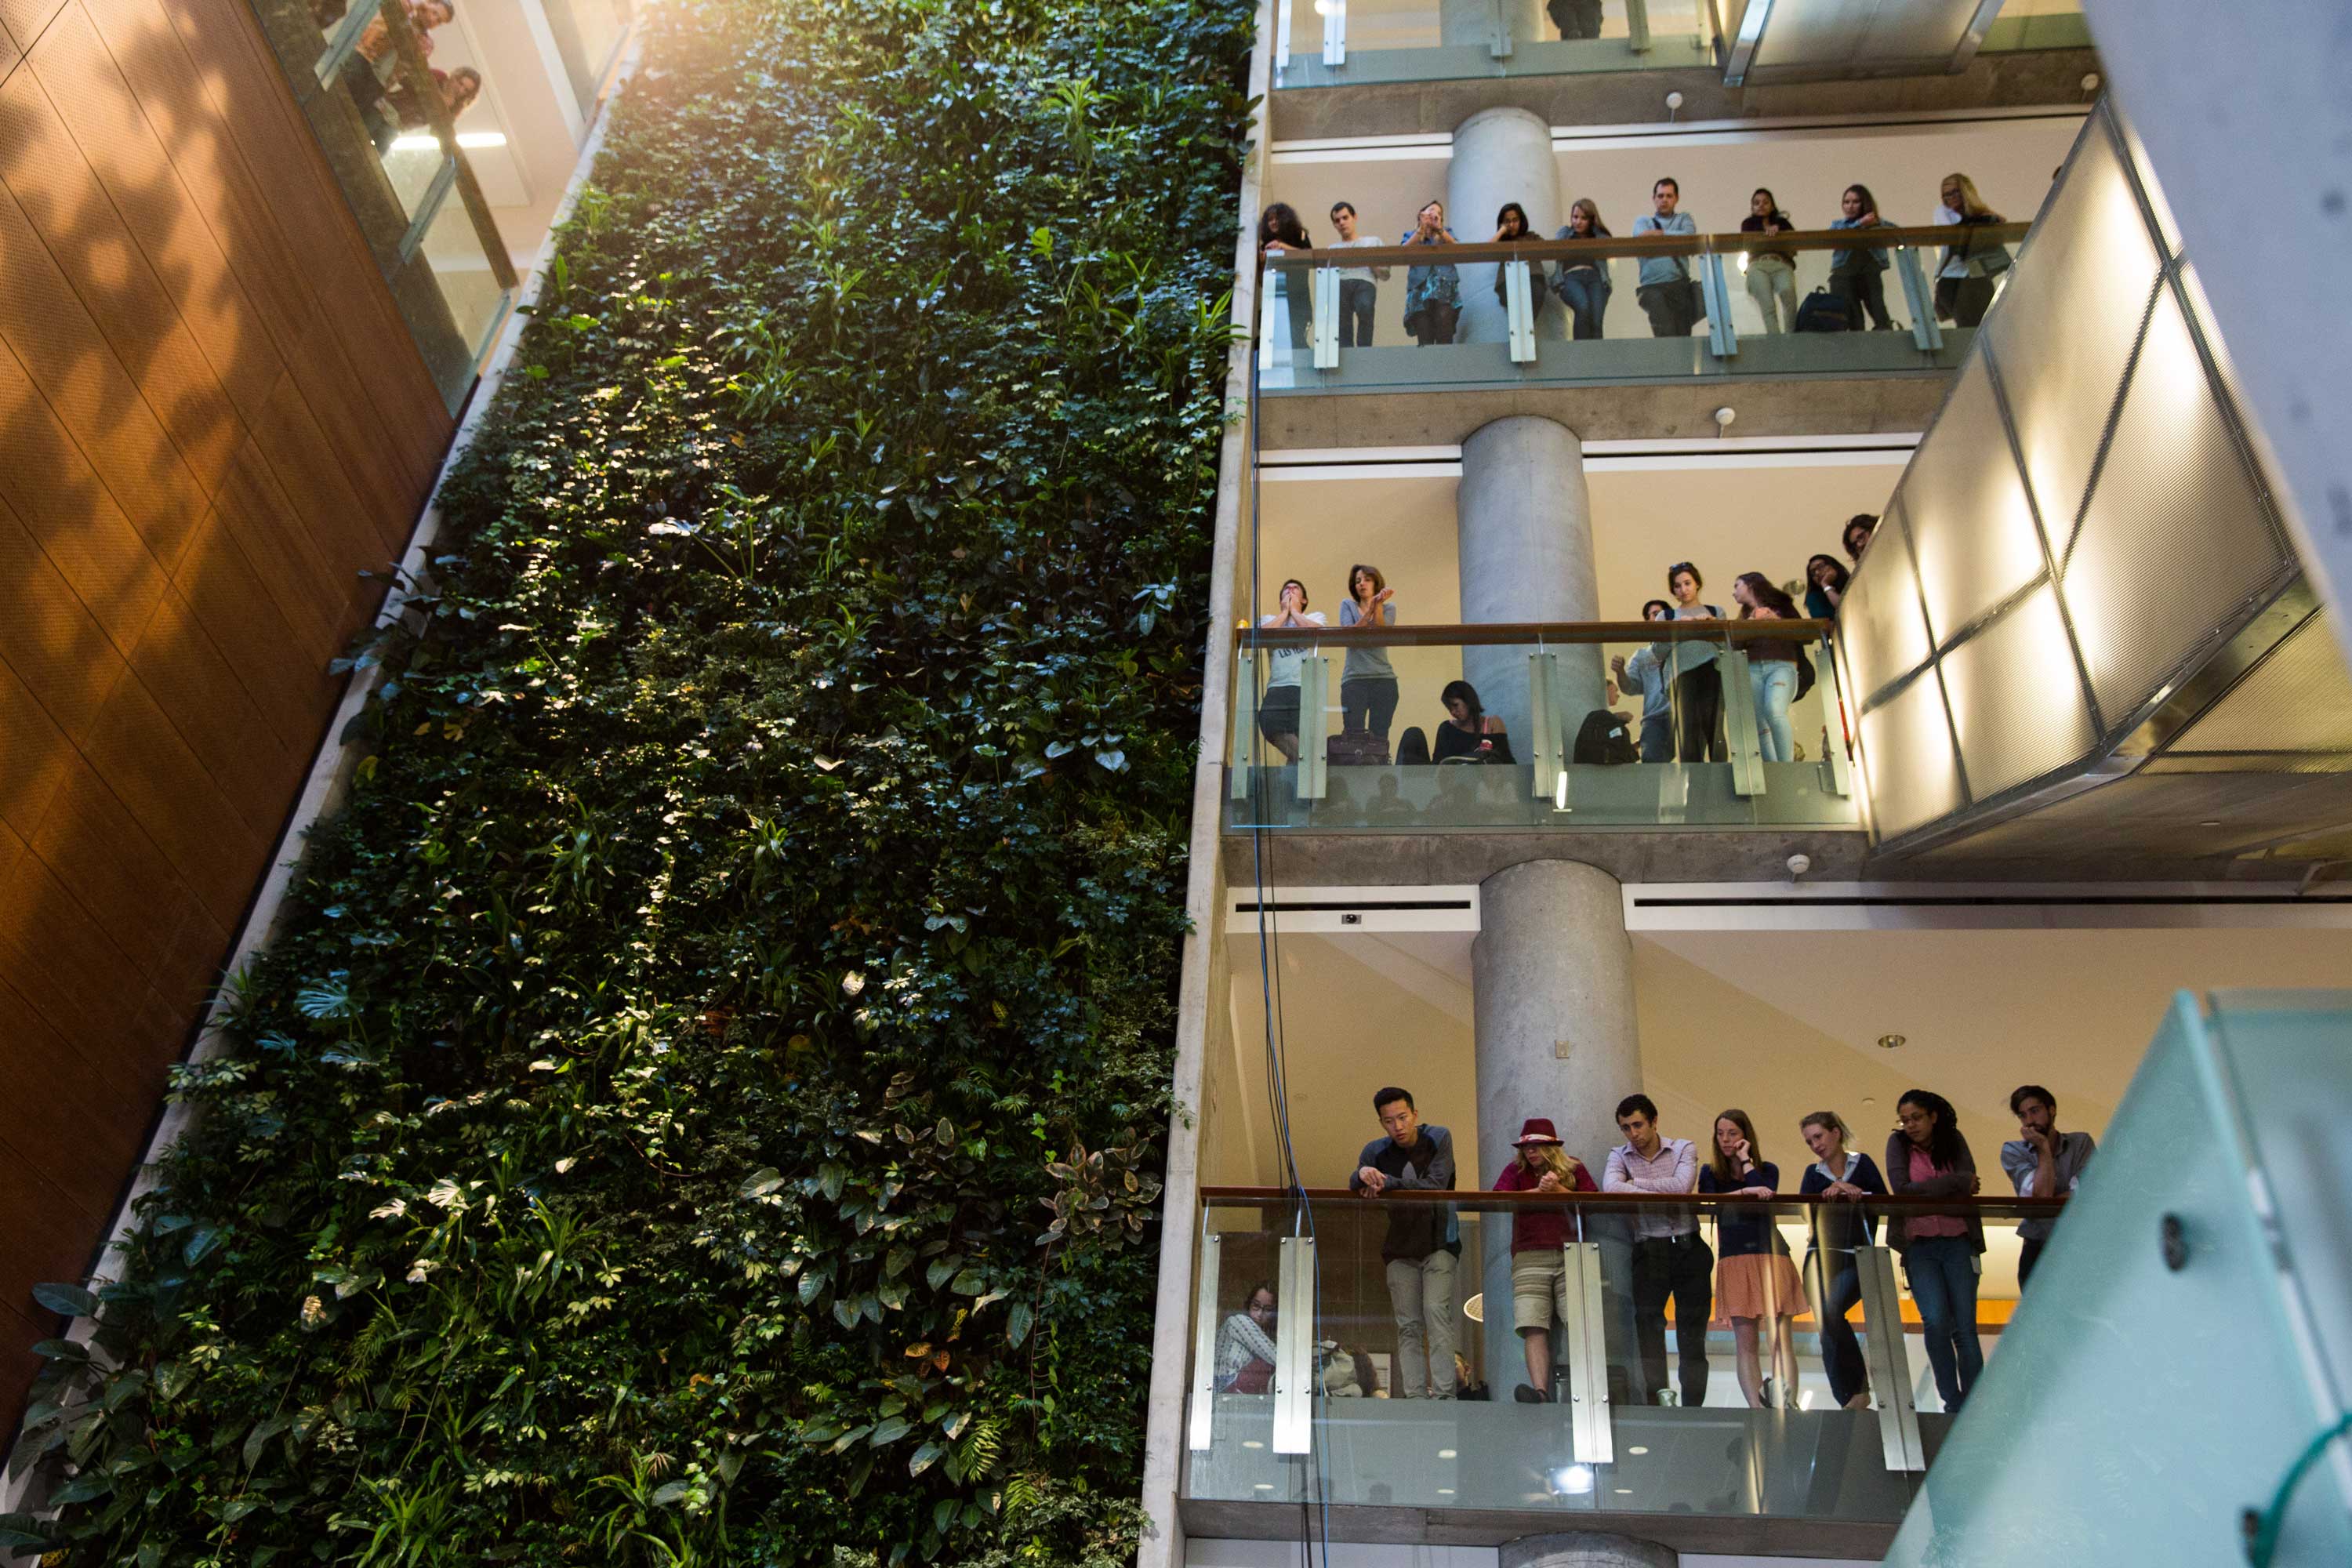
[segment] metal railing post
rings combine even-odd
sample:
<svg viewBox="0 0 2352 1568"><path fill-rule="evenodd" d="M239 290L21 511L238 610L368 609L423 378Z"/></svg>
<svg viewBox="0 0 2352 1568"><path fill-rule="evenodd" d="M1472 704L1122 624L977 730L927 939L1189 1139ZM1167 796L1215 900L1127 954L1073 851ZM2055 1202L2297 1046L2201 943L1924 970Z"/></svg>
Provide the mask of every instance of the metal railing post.
<svg viewBox="0 0 2352 1568"><path fill-rule="evenodd" d="M1732 357L1738 353L1737 333L1730 318L1730 296L1720 253L1710 251L1697 258L1708 326L1708 338L1711 353L1719 358Z"/></svg>
<svg viewBox="0 0 2352 1568"><path fill-rule="evenodd" d="M1936 352L1944 346L1944 339L1936 318L1933 292L1925 279L1916 247L1901 247L1895 253L1895 265L1900 274L1904 292L1912 314L1912 333L1916 344L1923 352Z"/></svg>
<svg viewBox="0 0 2352 1568"><path fill-rule="evenodd" d="M1628 29L1628 46L1631 52L1637 54L1648 53L1652 48L1653 43L1646 9L1646 0L1625 0Z"/></svg>
<svg viewBox="0 0 2352 1568"><path fill-rule="evenodd" d="M1272 1449L1276 1454L1306 1454L1311 1451L1317 1316L1315 1239L1307 1235L1282 1237L1278 1268L1279 1293Z"/></svg>
<svg viewBox="0 0 2352 1568"><path fill-rule="evenodd" d="M1557 655L1547 649L1529 654L1529 739L1533 765L1531 796L1549 799L1554 795L1561 765L1561 742L1554 699L1558 679Z"/></svg>
<svg viewBox="0 0 2352 1568"><path fill-rule="evenodd" d="M1837 796L1851 798L1853 792L1851 773L1852 761L1847 749L1844 714L1833 647L1826 637L1814 646L1812 656L1816 668L1816 681L1824 718L1823 733L1824 758L1831 792Z"/></svg>
<svg viewBox="0 0 2352 1568"><path fill-rule="evenodd" d="M1508 357L1511 363L1532 363L1538 359L1533 324L1534 302L1528 262L1515 257L1502 264L1507 306Z"/></svg>
<svg viewBox="0 0 2352 1568"><path fill-rule="evenodd" d="M1320 267L1312 271L1314 303L1312 328L1312 364L1318 371L1335 370L1339 365L1339 275L1337 268Z"/></svg>
<svg viewBox="0 0 2352 1568"><path fill-rule="evenodd" d="M1233 676L1235 693L1230 769L1229 797L1238 802L1247 797L1254 771L1253 755L1256 728L1258 655L1245 647L1237 653Z"/></svg>
<svg viewBox="0 0 2352 1568"><path fill-rule="evenodd" d="M1323 733L1328 693L1328 659L1312 653L1300 660L1299 695L1300 699L1297 799L1319 800L1325 797L1327 784L1327 751Z"/></svg>
<svg viewBox="0 0 2352 1568"><path fill-rule="evenodd" d="M1205 1231L1208 1210L1202 1207L1203 1230L1197 1277L1195 1304L1196 1324L1189 1447L1195 1451L1205 1451L1213 1447L1214 1412L1216 1339L1220 1329L1216 1310L1220 1277L1221 1237Z"/></svg>
<svg viewBox="0 0 2352 1568"><path fill-rule="evenodd" d="M1865 1363L1875 1392L1885 1468L1893 1471L1925 1472L1927 1465L1918 1428L1905 1331L1900 1313L1893 1250L1881 1245L1854 1249L1865 1315ZM1903 1223L1899 1215L1889 1218L1888 1225Z"/></svg>
<svg viewBox="0 0 2352 1568"><path fill-rule="evenodd" d="M1328 68L1338 68L1345 64L1346 0L1328 0L1324 15L1323 63Z"/></svg>
<svg viewBox="0 0 2352 1568"><path fill-rule="evenodd" d="M1276 35L1275 42L1274 71L1276 85L1280 86L1288 68L1290 55L1290 35L1293 23L1294 0L1276 0Z"/></svg>
<svg viewBox="0 0 2352 1568"><path fill-rule="evenodd" d="M1502 0L1486 0L1488 39L1491 58L1497 59L1507 59L1513 53L1514 42L1505 13Z"/></svg>
<svg viewBox="0 0 2352 1568"><path fill-rule="evenodd" d="M1722 671L1722 712L1732 770L1732 785L1735 795L1749 797L1764 795L1767 789L1758 733L1754 695L1749 680L1749 658L1743 649L1734 646L1726 647L1717 657Z"/></svg>
<svg viewBox="0 0 2352 1568"><path fill-rule="evenodd" d="M1572 1452L1575 1460L1589 1464L1613 1464L1613 1437L1609 1400L1601 1250L1598 1243L1577 1241L1564 1244L1566 1320L1562 1326L1563 1348L1568 1357Z"/></svg>

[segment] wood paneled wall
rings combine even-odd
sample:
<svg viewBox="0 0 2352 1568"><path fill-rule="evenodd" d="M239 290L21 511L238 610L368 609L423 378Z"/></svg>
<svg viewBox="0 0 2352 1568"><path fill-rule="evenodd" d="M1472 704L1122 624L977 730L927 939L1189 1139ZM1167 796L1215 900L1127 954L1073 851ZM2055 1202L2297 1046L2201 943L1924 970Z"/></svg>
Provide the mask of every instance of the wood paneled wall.
<svg viewBox="0 0 2352 1568"><path fill-rule="evenodd" d="M28 1346L58 1327L28 1294L36 1281L81 1276L140 1154L165 1085L272 854L341 689L325 668L372 614L383 590L357 574L396 560L429 489L453 424L244 0L0 0L0 1416L13 1426L33 1363Z"/></svg>

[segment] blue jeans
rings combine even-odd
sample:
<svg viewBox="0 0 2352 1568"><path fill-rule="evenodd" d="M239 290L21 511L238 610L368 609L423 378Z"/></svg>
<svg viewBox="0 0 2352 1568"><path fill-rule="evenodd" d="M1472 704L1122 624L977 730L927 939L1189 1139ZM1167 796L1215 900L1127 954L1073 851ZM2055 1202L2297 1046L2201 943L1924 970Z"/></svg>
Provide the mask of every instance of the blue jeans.
<svg viewBox="0 0 2352 1568"><path fill-rule="evenodd" d="M1554 279L1554 291L1571 317L1573 340L1596 340L1603 337L1603 320L1612 288L1605 274L1598 269L1580 269L1558 273Z"/></svg>
<svg viewBox="0 0 2352 1568"><path fill-rule="evenodd" d="M1861 1297L1855 1253L1843 1249L1813 1250L1807 1255L1806 1270L1821 1315L1818 1321L1824 1368L1833 1402L1843 1407L1857 1394L1867 1392L1869 1384L1864 1357L1847 1314Z"/></svg>
<svg viewBox="0 0 2352 1568"><path fill-rule="evenodd" d="M1977 1327L1978 1259L1968 1237L1917 1237L1908 1241L1904 1258L1911 1291L1923 1321L1927 1352L1940 1396L1948 1412L1957 1413L1983 1372L1983 1357Z"/></svg>
<svg viewBox="0 0 2352 1568"><path fill-rule="evenodd" d="M1640 746L1642 762L1649 763L1673 763L1675 753L1675 744L1673 714L1669 711L1644 717L1642 722Z"/></svg>
<svg viewBox="0 0 2352 1568"><path fill-rule="evenodd" d="M1750 662L1749 676L1762 759L1768 762L1795 761L1793 736L1790 721L1790 710L1797 682L1796 666L1784 660Z"/></svg>
<svg viewBox="0 0 2352 1568"><path fill-rule="evenodd" d="M1360 279L1342 279L1339 285L1339 303L1338 335L1339 347L1371 347L1377 289L1375 283Z"/></svg>

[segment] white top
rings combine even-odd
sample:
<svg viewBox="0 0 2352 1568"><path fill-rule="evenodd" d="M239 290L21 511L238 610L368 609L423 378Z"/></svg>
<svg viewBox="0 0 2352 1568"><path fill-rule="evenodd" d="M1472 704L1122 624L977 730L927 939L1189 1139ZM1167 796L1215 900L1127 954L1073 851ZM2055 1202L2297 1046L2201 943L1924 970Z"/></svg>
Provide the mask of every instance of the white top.
<svg viewBox="0 0 2352 1568"><path fill-rule="evenodd" d="M1263 650L1267 661L1268 676L1265 689L1270 691L1284 687L1296 687L1300 683L1301 661L1318 651L1313 645L1270 647ZM1307 611L1299 617L1318 627L1328 625L1322 612ZM1261 618L1261 627L1275 627L1280 620L1279 613Z"/></svg>
<svg viewBox="0 0 2352 1568"><path fill-rule="evenodd" d="M1944 263L1938 272L1937 277L1965 278L1969 276L1968 261L1953 253ZM1935 223L1939 226L1952 226L1961 224L1964 215L1951 207L1939 205L1935 215Z"/></svg>
<svg viewBox="0 0 2352 1568"><path fill-rule="evenodd" d="M1335 241L1326 248L1332 249L1383 247L1390 242L1370 236L1360 235L1353 240ZM1344 267L1337 268L1338 277L1342 280L1373 281L1372 268L1367 267Z"/></svg>

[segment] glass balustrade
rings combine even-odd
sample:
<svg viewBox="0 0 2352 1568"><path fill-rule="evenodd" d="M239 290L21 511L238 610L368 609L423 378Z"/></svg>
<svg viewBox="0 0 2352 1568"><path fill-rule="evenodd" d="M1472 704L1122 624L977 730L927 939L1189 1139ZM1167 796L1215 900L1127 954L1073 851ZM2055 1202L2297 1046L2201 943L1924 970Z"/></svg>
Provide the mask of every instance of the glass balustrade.
<svg viewBox="0 0 2352 1568"><path fill-rule="evenodd" d="M1741 622L1499 627L1405 627L1240 633L1230 731L1227 826L1336 832L1426 832L1547 828L1569 831L1668 827L1853 826L1857 821L1845 729L1823 622Z"/></svg>
<svg viewBox="0 0 2352 1568"><path fill-rule="evenodd" d="M1979 53L2094 47L2093 41L2079 0L2008 0L1986 30Z"/></svg>
<svg viewBox="0 0 2352 1568"><path fill-rule="evenodd" d="M1874 268L1853 235L1824 231L1771 237L1729 234L1504 245L1402 246L1269 254L1262 291L1257 381L1265 396L1676 381L1702 378L1881 375L1957 370L1985 310L2008 279L2011 249L2027 225L1882 229ZM1945 272L1969 268L1990 288L1937 287ZM1413 277L1450 268L1452 279Z"/></svg>
<svg viewBox="0 0 2352 1568"><path fill-rule="evenodd" d="M1974 1375L2018 1308L2019 1223L2053 1217L2056 1204L1808 1200L1413 1193L1380 1198L1213 1188L1204 1194L1185 1496L1199 1500L1562 1515L1559 1527L1660 1514L1848 1521L1892 1532L1950 1424L1938 1379ZM1974 1310L1927 1289L1924 1313L1889 1231L1917 1220L1986 1233L1982 1256L1969 1252Z"/></svg>
<svg viewBox="0 0 2352 1568"><path fill-rule="evenodd" d="M1705 0L1282 0L1277 36L1285 42L1276 64L1276 89L1335 87L1383 82L1454 80L1716 66L1717 33Z"/></svg>

